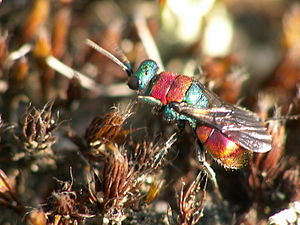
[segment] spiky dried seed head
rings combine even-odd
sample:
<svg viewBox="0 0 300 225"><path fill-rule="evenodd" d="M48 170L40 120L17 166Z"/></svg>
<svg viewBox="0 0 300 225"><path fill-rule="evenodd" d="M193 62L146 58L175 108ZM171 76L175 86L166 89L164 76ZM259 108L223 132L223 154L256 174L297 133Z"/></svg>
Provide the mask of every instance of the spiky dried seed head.
<svg viewBox="0 0 300 225"><path fill-rule="evenodd" d="M15 136L19 143L23 148L24 151L29 153L41 151L42 150L51 149L51 146L56 142L56 138L53 134L53 132L59 125L57 121L59 116L54 116L51 110L52 110L53 103L47 103L43 109L39 110L33 107L29 106L23 116L22 120L20 120L18 125L15 130Z"/></svg>
<svg viewBox="0 0 300 225"><path fill-rule="evenodd" d="M168 220L171 225L193 225L197 223L203 215L204 203L205 203L206 195L207 176L200 171L195 180L185 189L185 185L183 182L181 192L177 198L178 204L178 209L172 209L169 206L168 213ZM203 184L203 189L201 188L201 184ZM202 192L200 196L201 189Z"/></svg>
<svg viewBox="0 0 300 225"><path fill-rule="evenodd" d="M95 117L86 130L85 139L89 147L95 149L99 149L103 144L114 143L123 144L125 136L133 130L123 130L122 127L128 117L132 115L132 110L133 104L129 104L124 111L117 107L112 108L111 112L108 113L103 116L102 115Z"/></svg>

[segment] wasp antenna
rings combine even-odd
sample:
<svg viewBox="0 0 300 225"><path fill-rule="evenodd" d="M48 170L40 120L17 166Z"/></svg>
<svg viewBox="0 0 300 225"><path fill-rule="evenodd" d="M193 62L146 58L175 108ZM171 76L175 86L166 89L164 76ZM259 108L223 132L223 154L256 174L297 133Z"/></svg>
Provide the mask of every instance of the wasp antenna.
<svg viewBox="0 0 300 225"><path fill-rule="evenodd" d="M116 53L117 56L118 54L118 58L120 58L119 62L120 60L123 64L124 65L126 66L128 70L127 73L129 72L130 73L129 76L132 74L133 74L132 68L128 59L124 54L122 50L118 47L117 47L114 52Z"/></svg>
<svg viewBox="0 0 300 225"><path fill-rule="evenodd" d="M118 65L125 71L127 72L128 76L131 76L133 73L132 69L129 63L128 62L124 63L119 60L119 59L109 52L103 48L101 47L97 44L89 39L87 39L86 42L86 44L94 49L100 53L104 55L110 59Z"/></svg>

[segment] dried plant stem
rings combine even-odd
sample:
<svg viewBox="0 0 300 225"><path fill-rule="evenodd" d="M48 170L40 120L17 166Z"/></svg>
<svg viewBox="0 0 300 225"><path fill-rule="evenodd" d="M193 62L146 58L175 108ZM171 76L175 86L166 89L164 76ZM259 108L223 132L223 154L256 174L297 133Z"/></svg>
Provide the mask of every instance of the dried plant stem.
<svg viewBox="0 0 300 225"><path fill-rule="evenodd" d="M46 64L55 70L69 79L72 79L75 74L76 74L81 82L81 85L85 88L89 89L90 90L95 90L103 88L85 75L69 67L54 57L52 56L48 56L46 59Z"/></svg>
<svg viewBox="0 0 300 225"><path fill-rule="evenodd" d="M32 45L28 43L27 43L23 45L18 49L16 50L11 52L8 56L5 63L7 65L9 65L14 61L21 58L31 51L32 49Z"/></svg>
<svg viewBox="0 0 300 225"><path fill-rule="evenodd" d="M75 74L79 79L82 86L83 87L89 90L93 91L97 94L99 94L111 97L120 96L128 96L133 94L133 91L132 91L128 88L126 84L117 84L104 87L98 84L87 76L77 71L66 65L53 56L47 56L45 60L48 66L49 66L64 76L69 79L72 79Z"/></svg>
<svg viewBox="0 0 300 225"><path fill-rule="evenodd" d="M136 13L134 18L134 22L139 36L147 53L148 57L156 61L162 71L164 71L164 67L162 61L157 47L150 32L146 23L145 19L141 13Z"/></svg>

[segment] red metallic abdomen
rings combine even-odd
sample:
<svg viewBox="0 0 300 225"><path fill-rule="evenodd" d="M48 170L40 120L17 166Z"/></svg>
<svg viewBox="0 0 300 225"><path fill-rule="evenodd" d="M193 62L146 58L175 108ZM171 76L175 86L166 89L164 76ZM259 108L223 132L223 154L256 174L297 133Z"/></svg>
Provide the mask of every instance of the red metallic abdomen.
<svg viewBox="0 0 300 225"><path fill-rule="evenodd" d="M243 148L222 134L220 131L210 127L204 126L198 126L195 131L198 138L204 146L208 152L212 155L214 159L224 167L233 168L240 168L246 165L248 161L252 154L251 152Z"/></svg>

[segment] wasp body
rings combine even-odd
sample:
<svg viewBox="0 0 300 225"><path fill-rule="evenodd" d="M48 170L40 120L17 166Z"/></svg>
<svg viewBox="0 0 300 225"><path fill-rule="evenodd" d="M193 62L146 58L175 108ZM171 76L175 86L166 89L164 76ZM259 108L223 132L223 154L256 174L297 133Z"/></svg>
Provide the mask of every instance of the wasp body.
<svg viewBox="0 0 300 225"><path fill-rule="evenodd" d="M199 147L200 161L203 160L203 156L206 151L221 165L228 168L239 168L245 165L253 152L257 152L261 153L271 150L271 137L267 132L262 120L256 114L241 107L230 104L223 101L216 95L210 91L197 80L185 75L178 74L171 72L164 72L158 73L158 67L155 61L151 60L146 60L142 62L137 70L133 72L129 64L123 63L105 50L89 41L88 44L114 61L124 69L129 75L128 82L128 86L132 89L137 91L139 100L143 102L151 104L159 108L162 113L165 120L183 123L189 123L194 131Z"/></svg>

